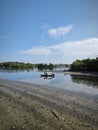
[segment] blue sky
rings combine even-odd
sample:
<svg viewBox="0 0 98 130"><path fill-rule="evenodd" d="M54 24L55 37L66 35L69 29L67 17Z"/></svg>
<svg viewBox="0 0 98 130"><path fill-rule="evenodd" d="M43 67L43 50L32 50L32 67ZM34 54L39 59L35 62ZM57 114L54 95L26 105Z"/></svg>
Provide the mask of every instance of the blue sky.
<svg viewBox="0 0 98 130"><path fill-rule="evenodd" d="M0 0L0 62L7 61L18 61L34 63L71 63L75 60L78 59L91 58L95 58L98 54L98 9L97 4L98 6L98 0Z"/></svg>

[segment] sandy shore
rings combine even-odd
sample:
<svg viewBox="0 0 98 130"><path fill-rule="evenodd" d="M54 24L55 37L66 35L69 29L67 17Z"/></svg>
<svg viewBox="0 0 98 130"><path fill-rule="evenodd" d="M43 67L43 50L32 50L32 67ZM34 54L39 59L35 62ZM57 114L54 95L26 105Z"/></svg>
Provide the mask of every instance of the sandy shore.
<svg viewBox="0 0 98 130"><path fill-rule="evenodd" d="M25 130L97 130L98 128L98 99L92 98L93 97L84 96L70 92L66 91L54 90L46 88L31 84L27 83L18 82L0 79L0 130L20 130L24 129Z"/></svg>

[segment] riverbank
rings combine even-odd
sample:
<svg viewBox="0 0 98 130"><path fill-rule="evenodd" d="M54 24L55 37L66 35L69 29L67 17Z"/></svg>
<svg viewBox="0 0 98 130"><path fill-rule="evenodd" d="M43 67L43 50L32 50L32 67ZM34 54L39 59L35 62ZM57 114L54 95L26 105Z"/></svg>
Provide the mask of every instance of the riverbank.
<svg viewBox="0 0 98 130"><path fill-rule="evenodd" d="M67 75L66 74L74 75L78 75L89 76L93 76L97 77L98 76L98 72L91 72L81 71L77 71L63 70L55 70L51 72L55 73L59 73Z"/></svg>
<svg viewBox="0 0 98 130"><path fill-rule="evenodd" d="M11 129L18 130L23 130L21 129L28 130L78 130L97 130L98 126L98 99L96 99L92 97L84 96L67 91L54 90L42 87L35 85L32 84L19 82L6 80L1 80L0 78L0 130L13 130Z"/></svg>
<svg viewBox="0 0 98 130"><path fill-rule="evenodd" d="M76 75L89 76L93 76L97 77L98 76L98 72L84 72L72 71L61 71L65 74Z"/></svg>

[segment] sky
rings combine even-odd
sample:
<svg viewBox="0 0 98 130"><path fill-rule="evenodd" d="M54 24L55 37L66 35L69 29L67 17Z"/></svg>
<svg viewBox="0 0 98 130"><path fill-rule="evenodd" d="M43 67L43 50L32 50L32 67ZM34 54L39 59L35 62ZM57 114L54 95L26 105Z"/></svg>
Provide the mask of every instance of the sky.
<svg viewBox="0 0 98 130"><path fill-rule="evenodd" d="M15 61L29 63L27 62L34 63L54 63L58 64L60 63L69 64L76 60L76 59L95 58L98 56L98 4L98 0L0 0L0 62Z"/></svg>

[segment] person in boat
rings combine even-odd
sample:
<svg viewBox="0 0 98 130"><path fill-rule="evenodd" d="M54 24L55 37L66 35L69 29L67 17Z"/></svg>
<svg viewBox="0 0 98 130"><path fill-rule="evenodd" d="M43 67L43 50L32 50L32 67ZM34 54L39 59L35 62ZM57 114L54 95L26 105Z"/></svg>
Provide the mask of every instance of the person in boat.
<svg viewBox="0 0 98 130"><path fill-rule="evenodd" d="M51 74L54 78L54 73L52 73Z"/></svg>
<svg viewBox="0 0 98 130"><path fill-rule="evenodd" d="M44 75L48 76L46 75L48 75L46 71L44 71Z"/></svg>

